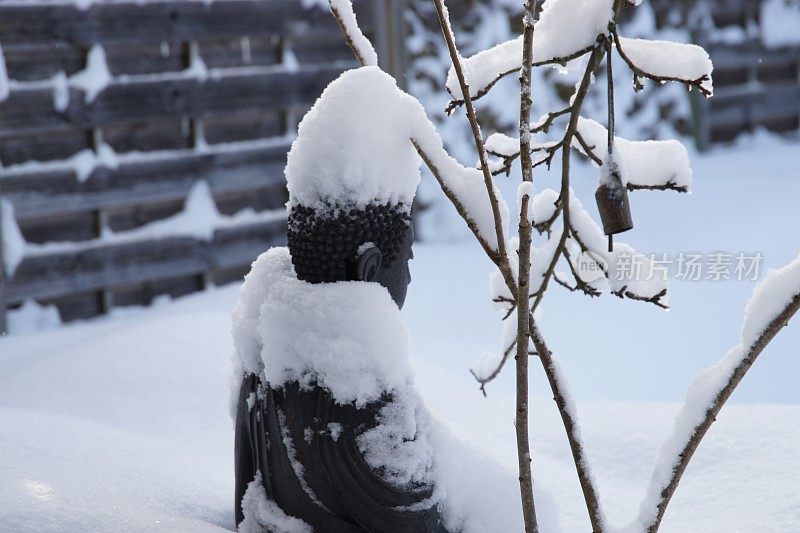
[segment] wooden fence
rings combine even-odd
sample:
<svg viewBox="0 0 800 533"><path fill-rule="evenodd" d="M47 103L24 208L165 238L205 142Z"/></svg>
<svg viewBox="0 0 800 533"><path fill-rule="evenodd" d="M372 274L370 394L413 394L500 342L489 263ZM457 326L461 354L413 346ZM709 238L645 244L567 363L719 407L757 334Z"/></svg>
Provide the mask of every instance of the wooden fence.
<svg viewBox="0 0 800 533"><path fill-rule="evenodd" d="M57 306L64 320L94 316L120 305L146 304L159 294L179 295L241 278L258 252L285 240L283 165L298 120L328 82L355 63L328 11L312 0L230 0L209 3L177 0L97 3L82 11L66 0L0 0L0 40L11 93L0 105L0 204L14 217L0 217L0 265L9 264L5 277L0 267L0 332L4 329L5 311L30 299ZM740 28L747 36L736 44L711 39L701 29L694 30L694 40L708 49L715 64L715 98L693 98L698 145L705 147L761 125L776 131L796 131L800 122L800 46L765 47L751 28L758 28L761 0L697 0L708 5L716 28ZM356 11L388 71L404 74L403 0L356 0ZM676 9L691 9L695 2L651 0L660 26ZM205 199L206 227L186 218L186 198ZM456 15L466 4L453 5Z"/></svg>
<svg viewBox="0 0 800 533"><path fill-rule="evenodd" d="M695 28L692 33L694 41L707 49L714 64L714 98L707 99L694 95L696 143L702 150L717 142L730 141L743 132L750 132L759 126L775 132L797 132L800 128L800 44L766 45L761 32L769 31L761 19L762 0L704 0L716 31L701 27ZM721 30L734 35L734 39L721 37ZM675 0L658 0L664 5ZM795 30L800 34L800 27Z"/></svg>
<svg viewBox="0 0 800 533"><path fill-rule="evenodd" d="M0 39L11 89L8 97L0 106L0 201L6 209L0 252L9 268L0 281L0 331L4 328L5 312L30 299L57 306L64 320L94 316L120 305L146 304L159 294L180 295L242 277L258 253L285 240L285 158L297 121L331 80L355 63L328 11L316 3L297 0L245 0L208 3L177 1L139 3L134 0L129 3L98 3L82 11L69 2L34 3L0 1ZM399 68L396 3L389 0L356 0L356 12L390 69ZM192 219L187 199L191 194L207 207Z"/></svg>

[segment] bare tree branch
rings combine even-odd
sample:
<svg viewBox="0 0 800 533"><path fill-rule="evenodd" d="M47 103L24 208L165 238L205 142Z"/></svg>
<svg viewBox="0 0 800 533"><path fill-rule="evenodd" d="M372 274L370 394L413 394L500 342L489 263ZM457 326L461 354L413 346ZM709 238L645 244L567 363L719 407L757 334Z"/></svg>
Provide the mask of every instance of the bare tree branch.
<svg viewBox="0 0 800 533"><path fill-rule="evenodd" d="M564 65L570 61L578 58L592 51L593 46L590 46L577 51L567 56L550 59L538 62L531 63L531 67L536 67L559 64ZM497 82L506 76L520 70L520 68L515 68L502 73L487 85L471 96L471 100L477 100L486 95ZM449 116L457 108L466 103L464 99L453 98L447 105L444 112ZM462 91L462 95L467 94Z"/></svg>
<svg viewBox="0 0 800 533"><path fill-rule="evenodd" d="M556 404L563 423L590 518L593 532L598 533L606 530L605 521L597 491L590 473L587 456L580 438L580 431L576 412L571 404L569 393L560 379L560 374L555 361L531 315L531 338L549 383Z"/></svg>
<svg viewBox="0 0 800 533"><path fill-rule="evenodd" d="M328 0L329 7L330 11L340 28L345 37L346 42L356 58L361 65L379 66L378 56L373 45L360 28L353 6L353 0Z"/></svg>
<svg viewBox="0 0 800 533"><path fill-rule="evenodd" d="M568 126L561 143L562 163L562 175L560 196L563 225L562 232L556 250L544 275L531 308L532 314L541 302L556 265L565 246L570 227L570 216L569 201L570 187L569 183L570 177L570 160L572 139L577 129L579 114L591 83L593 74L599 66L604 54L604 50L607 39L604 35L600 35L593 49L587 65L574 97ZM616 4L621 4L621 0L617 0ZM614 9L616 14L619 9Z"/></svg>
<svg viewBox="0 0 800 533"><path fill-rule="evenodd" d="M501 360L492 372L487 377L480 377L470 368L470 372L479 384L480 386L480 390L485 397L487 395L485 387L488 383L492 381L499 375L509 356L516 346L516 338L504 351Z"/></svg>
<svg viewBox="0 0 800 533"><path fill-rule="evenodd" d="M650 297L639 295L627 290L627 285L616 291L612 291L612 294L622 299L624 298L651 303L663 309L669 309L670 306L660 301L667 293L667 289L663 289L656 294Z"/></svg>
<svg viewBox="0 0 800 533"><path fill-rule="evenodd" d="M549 238L552 226L559 217L561 213L562 204L560 196L555 203L555 208L551 216L547 219L534 224L534 228L538 231L540 235L546 232Z"/></svg>
<svg viewBox="0 0 800 533"><path fill-rule="evenodd" d="M547 164L549 170L554 155L563 144L563 141L545 143L532 146L528 142L528 154L540 152L548 152L545 157L533 163L532 168L543 164ZM498 151L487 150L487 153L503 159L503 167L493 171L492 175L504 174L509 175L511 170L512 164L520 155L520 151L515 151L511 153L502 153Z"/></svg>
<svg viewBox="0 0 800 533"><path fill-rule="evenodd" d="M669 309L669 306L660 300L667 294L667 289L663 289L656 294L651 296L640 295L628 290L628 286L625 286L616 291L610 291L616 296L620 298L628 298L632 300L641 301L653 304L663 309ZM570 230L570 236L579 246L582 252L588 252L597 253L596 251L589 248L581 237L574 225ZM605 265L600 265L603 269L604 274L607 279L611 280L611 273L606 269Z"/></svg>
<svg viewBox="0 0 800 533"><path fill-rule="evenodd" d="M649 533L657 533L667 507L692 457L725 403L734 391L758 357L768 345L789 321L800 309L800 293L794 295L786 306L770 321L765 329L747 349L747 353L734 369L725 385L715 396L707 407L702 421L694 430L678 455L671 476L661 492L655 511L655 516L650 524L645 524Z"/></svg>
<svg viewBox="0 0 800 533"><path fill-rule="evenodd" d="M559 285L565 288L571 292L574 292L578 290L576 286L570 285L565 279L561 279L560 272L556 271L553 276L553 280Z"/></svg>
<svg viewBox="0 0 800 533"><path fill-rule="evenodd" d="M524 520L526 533L538 533L538 525L536 517L533 487L532 461L530 448L528 399L529 395L529 362L528 353L530 321L527 311L529 303L529 284L531 261L532 229L527 206L531 199L529 194L523 193L520 200L518 266L518 284L516 293L517 321L516 348L516 416L515 425L518 455L519 479ZM532 105L531 88L532 69L531 65L534 36L534 12L536 3L532 0L525 0L523 12L523 28L522 65L520 72L520 95L519 142L521 171L523 183L533 183L533 163L531 157L530 109ZM465 94L467 101L469 96Z"/></svg>
<svg viewBox="0 0 800 533"><path fill-rule="evenodd" d="M672 179L666 183L658 185L645 185L633 184L629 182L626 186L629 191L645 190L672 191L682 193L687 193L689 190L687 186L679 186Z"/></svg>
<svg viewBox="0 0 800 533"><path fill-rule="evenodd" d="M593 162L599 166L603 164L603 160L598 156L594 152L595 145L589 146L583 137L580 132L576 130L575 134L575 138L578 142L582 150L586 156L590 158Z"/></svg>
<svg viewBox="0 0 800 533"><path fill-rule="evenodd" d="M355 36L353 36L349 33L346 25L340 13L333 3L329 3L330 11L342 32L345 38L346 43L361 66L366 65L366 60L361 52L355 42Z"/></svg>
<svg viewBox="0 0 800 533"><path fill-rule="evenodd" d="M425 164L429 168L445 194L453 205L460 216L464 219L468 226L491 261L499 267L500 261L500 257L497 250L489 244L481 234L476 223L453 191L448 186L440 170L433 162L432 158L422 149L416 140L412 138L410 140Z"/></svg>
<svg viewBox="0 0 800 533"><path fill-rule="evenodd" d="M442 0L434 0L435 6L443 35L447 44L453 67L456 72L465 100L466 110L479 158L487 192L491 205L497 239L498 267L507 283L514 284L514 278L509 265L505 242L505 237L500 214L500 208L495 192L491 172L489 168L484 143L472 101L469 94L469 88L466 82L459 53L456 46L451 28L447 10Z"/></svg>
<svg viewBox="0 0 800 533"><path fill-rule="evenodd" d="M544 120L538 123L531 128L531 133L543 132L547 133L550 127L557 118L570 112L574 109L572 104L567 107L563 109L552 112L549 112Z"/></svg>
<svg viewBox="0 0 800 533"><path fill-rule="evenodd" d="M575 287L568 287L572 291L579 291L590 297L599 297L602 293L581 279L580 275L576 270L572 260L572 258L566 246L563 252L568 264L575 283Z"/></svg>

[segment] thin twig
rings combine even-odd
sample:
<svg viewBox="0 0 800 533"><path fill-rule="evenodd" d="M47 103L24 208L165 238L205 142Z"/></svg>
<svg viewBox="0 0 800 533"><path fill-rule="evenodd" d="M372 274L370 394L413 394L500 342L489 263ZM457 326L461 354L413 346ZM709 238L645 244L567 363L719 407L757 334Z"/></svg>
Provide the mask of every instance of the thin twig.
<svg viewBox="0 0 800 533"><path fill-rule="evenodd" d="M354 37L349 33L345 24L337 8L331 2L329 6L332 15L343 33L346 43L361 66L367 65L365 59L355 43Z"/></svg>
<svg viewBox="0 0 800 533"><path fill-rule="evenodd" d="M551 216L547 219L537 223L535 223L533 227L538 231L540 235L546 232L549 238L552 226L559 217L561 212L561 207L562 203L560 197L554 202L555 208Z"/></svg>
<svg viewBox="0 0 800 533"><path fill-rule="evenodd" d="M538 533L538 526L535 509L529 429L529 360L528 353L530 321L527 311L529 303L529 284L531 261L532 228L527 207L531 199L528 194L523 194L520 200L518 266L518 282L516 294L517 320L516 351L516 419L515 423L518 457L520 492L526 533ZM536 5L535 0L525 0L523 12L523 33L522 66L520 70L520 96L519 141L521 170L523 183L533 183L533 163L531 157L530 111L532 104L531 88L533 43L534 39L534 12Z"/></svg>
<svg viewBox="0 0 800 533"><path fill-rule="evenodd" d="M531 148L529 142L529 154L545 151L548 155L532 164L532 169L543 164L547 164L549 170L553 157L563 143L563 138L561 142L547 143L536 145ZM492 175L504 174L509 175L511 170L512 164L520 155L520 151L516 151L512 153L502 153L497 151L487 150L487 153L503 159L503 167L493 171Z"/></svg>
<svg viewBox="0 0 800 533"><path fill-rule="evenodd" d="M787 305L769 323L763 332L749 348L746 355L734 369L726 384L713 398L707 408L702 421L695 428L681 451L676 458L676 463L669 480L662 490L655 511L655 516L650 524L645 524L649 533L657 533L667 507L690 461L702 440L715 420L721 409L759 356L767 346L790 320L800 309L800 293L794 295Z"/></svg>
<svg viewBox="0 0 800 533"><path fill-rule="evenodd" d="M559 379L559 374L551 352L547 346L538 328L531 317L531 338L549 383L556 404L561 417L570 447L592 526L593 532L599 533L605 530L605 521L597 491L588 466L588 460L581 440L579 436L580 432L576 413L572 412L569 405L569 393Z"/></svg>
<svg viewBox="0 0 800 533"><path fill-rule="evenodd" d="M491 261L499 267L500 259L498 252L481 234L476 223L453 191L448 186L440 170L433 162L432 158L422 149L416 140L412 138L410 140L425 164L429 168L445 194L455 208L459 215L463 218L485 252Z"/></svg>
<svg viewBox="0 0 800 533"><path fill-rule="evenodd" d="M513 275L510 267L506 250L504 230L502 224L499 203L494 188L494 184L488 164L486 152L482 136L461 63L460 55L456 46L450 24L448 12L442 0L434 0L435 6L443 35L447 44L451 60L459 81L465 100L465 104L468 118L477 150L492 211L497 241L498 267L507 283L513 284Z"/></svg>
<svg viewBox="0 0 800 533"><path fill-rule="evenodd" d="M485 398L487 395L485 388L486 385L498 376L516 345L516 338L504 351L501 360L494 370L486 377L480 377L470 368L470 372L479 384L480 386L480 390Z"/></svg>
<svg viewBox="0 0 800 533"><path fill-rule="evenodd" d="M689 190L688 186L678 186L674 180L669 180L668 182L658 185L644 185L628 183L626 187L629 191L644 190L673 191L681 193L687 193Z"/></svg>
<svg viewBox="0 0 800 533"><path fill-rule="evenodd" d="M566 246L563 252L568 264L572 275L576 283L574 287L568 287L572 291L580 291L590 297L599 297L602 293L581 279L580 275L576 270L572 260L572 258Z"/></svg>
<svg viewBox="0 0 800 533"><path fill-rule="evenodd" d="M575 138L581 146L582 150L586 156L590 158L593 162L599 166L603 164L603 160L593 152L595 145L589 146L583 137L580 131L575 131Z"/></svg>
<svg viewBox="0 0 800 533"><path fill-rule="evenodd" d="M560 197L562 208L562 216L563 224L562 233L550 263L544 275L530 312L534 312L541 302L556 265L564 249L569 232L570 224L569 193L570 167L570 160L572 139L577 129L579 114L589 89L593 74L599 65L604 53L604 45L607 38L603 35L599 35L575 95L568 125L561 145L562 157L562 175Z"/></svg>
<svg viewBox="0 0 800 533"><path fill-rule="evenodd" d="M573 106L572 104L567 107L563 109L556 111L548 113L544 121L531 128L531 133L543 132L547 133L554 120L563 115L568 113L572 111Z"/></svg>
<svg viewBox="0 0 800 533"><path fill-rule="evenodd" d="M576 286L571 285L565 280L561 279L558 271L556 271L553 276L553 280L559 285L565 288L571 292L574 292L578 290Z"/></svg>
<svg viewBox="0 0 800 533"><path fill-rule="evenodd" d="M594 46L592 45L577 51L570 55L531 63L531 67L537 67L556 64L565 65L569 62L591 52ZM472 101L477 100L485 96L496 83L503 78L508 75L519 71L520 67L516 67L507 71L501 73L492 81L473 95L470 96ZM465 100L454 98L447 105L444 112L449 115L458 107L465 104ZM462 95L467 94L462 91Z"/></svg>
<svg viewBox="0 0 800 533"><path fill-rule="evenodd" d="M667 289L663 289L656 294L651 296L640 295L628 290L628 286L624 286L616 291L611 291L612 294L620 298L628 298L633 300L651 303L663 309L669 309L669 306L660 300L667 294ZM578 245L582 252L589 252L600 255L596 252L590 249L580 235L576 228L573 225L570 229L570 236ZM606 265L599 265L602 269L605 277L610 280L612 274L607 270Z"/></svg>
<svg viewBox="0 0 800 533"><path fill-rule="evenodd" d="M627 286L624 286L616 291L612 291L612 294L622 299L623 298L651 303L663 309L669 309L670 306L660 301L667 293L667 288L663 289L656 294L650 297L639 295L627 290Z"/></svg>

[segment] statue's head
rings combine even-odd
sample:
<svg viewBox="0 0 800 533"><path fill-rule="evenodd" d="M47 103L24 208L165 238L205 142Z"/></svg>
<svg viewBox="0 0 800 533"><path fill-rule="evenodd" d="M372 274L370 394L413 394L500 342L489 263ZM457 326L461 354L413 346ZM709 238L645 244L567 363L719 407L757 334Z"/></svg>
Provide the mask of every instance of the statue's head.
<svg viewBox="0 0 800 533"><path fill-rule="evenodd" d="M410 281L408 262L412 257L413 229L411 224L410 209L403 204L388 204L381 205L369 205L362 209L328 209L322 210L296 205L290 207L288 222L288 244L294 267L298 278L309 283L320 283L342 281L359 281L376 282L386 287L398 307L403 306Z"/></svg>

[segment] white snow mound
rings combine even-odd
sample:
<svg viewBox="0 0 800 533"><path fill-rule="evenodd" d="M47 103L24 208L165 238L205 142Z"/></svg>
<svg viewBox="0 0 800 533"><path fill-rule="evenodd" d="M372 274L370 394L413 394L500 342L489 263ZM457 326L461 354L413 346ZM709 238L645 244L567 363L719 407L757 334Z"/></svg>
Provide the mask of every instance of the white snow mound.
<svg viewBox="0 0 800 533"><path fill-rule="evenodd" d="M400 90L392 77L373 65L345 72L330 84L300 123L298 136L291 146L285 171L290 195L288 206L301 205L323 211L342 209L359 209L371 204L402 204L410 209L420 178L421 159L412 142L416 143L438 170L444 187L457 199L483 238L492 247L497 248L497 238L491 206L482 173L474 168L466 168L448 154L435 127L427 117L421 104L413 97ZM503 232L508 221L508 208L499 191L495 188Z"/></svg>
<svg viewBox="0 0 800 533"><path fill-rule="evenodd" d="M292 144L285 171L290 195L289 205L302 205L319 209L336 208L361 208L372 203L411 204L420 178L420 159L410 141L413 119L425 118L423 109L417 100L400 90L393 78L376 67L369 66L346 72L330 83L299 125L298 136Z"/></svg>

